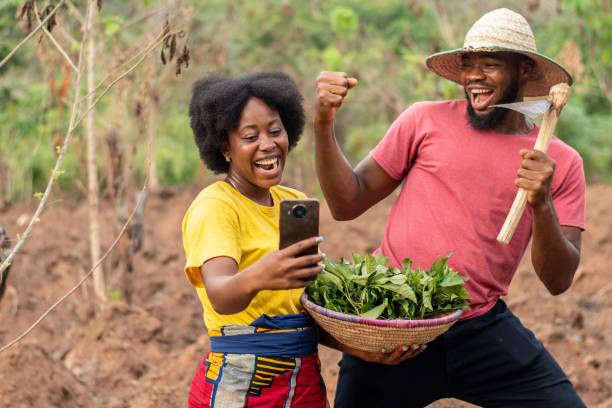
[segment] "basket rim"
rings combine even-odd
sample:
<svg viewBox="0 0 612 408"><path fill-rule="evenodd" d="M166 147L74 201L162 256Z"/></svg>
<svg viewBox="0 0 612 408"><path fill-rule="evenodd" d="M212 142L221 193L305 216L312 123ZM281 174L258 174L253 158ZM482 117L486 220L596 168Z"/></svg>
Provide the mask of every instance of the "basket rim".
<svg viewBox="0 0 612 408"><path fill-rule="evenodd" d="M462 309L455 310L438 318L426 319L417 319L413 320L403 319L388 320L372 319L359 316L346 314L328 309L316 304L310 300L306 292L301 295L300 300L305 309L328 317L344 321L372 326L399 328L410 328L436 326L447 324L457 321L463 313Z"/></svg>

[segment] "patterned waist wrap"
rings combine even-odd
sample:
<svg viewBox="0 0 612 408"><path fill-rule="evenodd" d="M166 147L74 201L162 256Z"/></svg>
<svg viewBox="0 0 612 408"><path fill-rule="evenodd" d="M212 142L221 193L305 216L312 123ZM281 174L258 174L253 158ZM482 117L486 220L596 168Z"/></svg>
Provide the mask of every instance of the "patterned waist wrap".
<svg viewBox="0 0 612 408"><path fill-rule="evenodd" d="M211 353L228 353L273 356L281 356L302 357L312 355L317 351L318 334L312 318L304 313L273 316L262 315L248 326L238 325L229 325L224 327L216 333L212 332L210 337Z"/></svg>
<svg viewBox="0 0 612 408"><path fill-rule="evenodd" d="M232 407L265 408L273 407L294 408L326 408L326 392L324 383L321 377L317 351L317 330L313 320L305 314L290 314L271 317L264 314L249 325L227 325L218 330L209 330L211 350L203 360L193 379L189 399L189 408L209 408Z"/></svg>

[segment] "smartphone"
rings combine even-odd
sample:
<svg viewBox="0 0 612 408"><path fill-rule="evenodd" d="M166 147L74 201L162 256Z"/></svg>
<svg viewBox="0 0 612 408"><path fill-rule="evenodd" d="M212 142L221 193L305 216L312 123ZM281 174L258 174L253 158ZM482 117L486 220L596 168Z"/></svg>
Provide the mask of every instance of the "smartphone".
<svg viewBox="0 0 612 408"><path fill-rule="evenodd" d="M304 239L316 236L319 236L319 202L315 199L289 199L287 200L282 200L280 204L280 213L279 228L280 232L279 249L282 249ZM314 245L301 252L298 256L309 255L318 253L318 245Z"/></svg>

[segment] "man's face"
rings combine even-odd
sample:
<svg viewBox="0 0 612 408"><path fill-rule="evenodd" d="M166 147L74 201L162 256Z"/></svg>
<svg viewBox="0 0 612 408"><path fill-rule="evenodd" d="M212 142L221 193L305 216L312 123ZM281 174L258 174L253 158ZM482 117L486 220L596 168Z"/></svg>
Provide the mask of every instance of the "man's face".
<svg viewBox="0 0 612 408"><path fill-rule="evenodd" d="M467 53L462 56L462 71L461 78L468 102L467 115L472 126L477 129L492 129L502 122L508 111L507 109L490 107L491 105L505 103L516 102L519 90L519 72L521 61L515 54L502 52L494 53Z"/></svg>

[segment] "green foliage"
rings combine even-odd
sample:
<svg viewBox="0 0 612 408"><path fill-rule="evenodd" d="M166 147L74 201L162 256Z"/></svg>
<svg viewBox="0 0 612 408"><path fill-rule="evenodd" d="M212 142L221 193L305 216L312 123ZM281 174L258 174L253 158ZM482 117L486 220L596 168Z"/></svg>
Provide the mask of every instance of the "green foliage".
<svg viewBox="0 0 612 408"><path fill-rule="evenodd" d="M359 19L356 13L350 8L342 6L338 6L333 9L330 14L330 21L333 31L337 34L341 36L347 36L351 34L355 33L359 25Z"/></svg>
<svg viewBox="0 0 612 408"><path fill-rule="evenodd" d="M116 302L120 301L122 297L121 292L119 289L114 289L109 292L109 299Z"/></svg>
<svg viewBox="0 0 612 408"><path fill-rule="evenodd" d="M611 107L610 95L612 94L609 88L612 81L612 49L610 45L612 41L612 14L609 10L609 6L604 6L605 0L563 0L561 4L560 13L553 19L543 25L538 33L538 44L543 52L548 55L558 55L569 40L578 45L581 54L573 57L581 60L573 62L583 67L585 71L581 78L577 78L578 94L572 98L578 97L587 114L604 114L609 115Z"/></svg>
<svg viewBox="0 0 612 408"><path fill-rule="evenodd" d="M178 185L196 182L198 168L200 167L200 160L197 148L193 140L193 136L189 125L187 113L184 109L177 109L169 113L166 120L160 125L159 130L156 163L160 182L165 185Z"/></svg>
<svg viewBox="0 0 612 408"><path fill-rule="evenodd" d="M113 35L119 31L124 23L123 17L118 16L107 16L109 17L104 17L100 19L100 21L103 27L104 34L109 37Z"/></svg>
<svg viewBox="0 0 612 408"><path fill-rule="evenodd" d="M344 66L344 59L342 54L335 46L331 45L323 49L322 57L323 65L326 70L337 71L341 70Z"/></svg>
<svg viewBox="0 0 612 408"><path fill-rule="evenodd" d="M23 2L19 0L2 0L0 3L0 60L2 60L12 49L17 43L17 41L12 40L20 37L19 36L23 35L20 29L18 20L15 17L18 13ZM16 60L12 63L16 65L21 65L25 59L20 56L15 56ZM0 73L4 73L5 66L0 71Z"/></svg>
<svg viewBox="0 0 612 408"><path fill-rule="evenodd" d="M56 156L53 150L51 137L55 128L54 112L48 111L48 101L43 83L35 83L29 86L25 86L26 79L12 79L12 84L4 79L0 80L0 89L5 89L8 97L0 110L0 126L2 130L0 138L0 168L4 167L6 172L11 176L9 182L3 182L0 186L0 197L7 200L22 198L32 199L35 191L42 191L47 184ZM66 160L62 175L57 175L60 186L72 183L78 171L73 160Z"/></svg>
<svg viewBox="0 0 612 408"><path fill-rule="evenodd" d="M443 258L433 264L429 270L411 269L412 263L410 259L404 259L401 269L386 266L389 258L381 256L353 254L353 263L343 260L325 260L323 272L306 289L307 294L315 303L332 310L374 319L421 319L453 310L465 308L470 297L463 284L467 279L451 269L447 264L448 258Z"/></svg>
<svg viewBox="0 0 612 408"><path fill-rule="evenodd" d="M612 127L612 115L588 115L583 106L571 102L566 105L560 118L556 133L563 140L580 152L583 160L587 177L590 181L607 182L612 181L612 135L610 131Z"/></svg>
<svg viewBox="0 0 612 408"><path fill-rule="evenodd" d="M356 158L365 157L373 147L370 140L374 137L382 138L386 131L388 125L383 122L376 121L368 125L368 124L358 127L351 128L348 133L346 140L344 140L344 151L349 157Z"/></svg>
<svg viewBox="0 0 612 408"><path fill-rule="evenodd" d="M174 3L169 13L155 13L162 4L152 1L132 2L105 0L100 15L97 79L103 78L110 69L140 48L161 26L167 15L193 15L187 38L192 49L192 64L180 77L175 76L171 65L161 66L157 50L150 57L155 67L154 86L159 93L156 166L162 185L193 184L201 167L186 111L190 96L189 85L207 72L238 75L265 69L282 70L294 77L305 98L305 110L310 113L314 95L313 81L321 70L343 71L360 79L340 110L336 126L337 136L350 161L356 164L376 145L389 125L401 111L416 101L464 98L462 88L429 72L424 65L425 58L433 52L460 46L469 27L482 13L496 7L509 7L524 14L532 25L540 52L557 59L572 41L580 53L567 60L583 70L576 79L570 102L563 112L556 133L582 154L589 181L612 181L611 91L612 87L612 15L606 0L560 0L556 2L534 2L535 7L519 0L492 0L485 6L477 0L458 2L433 2L422 0L383 0L372 2L359 0L230 2L226 0ZM35 191L43 191L56 157L52 141L57 131L62 137L67 127L69 94L62 114L49 86L50 79L61 82L60 68L37 60L42 45L48 55L57 55L56 50L37 34L0 71L0 200L31 199ZM146 144L140 138L138 118L132 112L147 70L143 66L136 70L106 95L96 112L97 133L102 137L110 124L135 146L133 176L138 182L144 175ZM0 58L7 54L26 34L17 18L24 1L4 0L0 2ZM79 128L58 180L60 188L78 192L85 179L83 144ZM300 145L292 154L292 173L313 192L314 184L305 177L314 177L311 129L307 128ZM78 22L62 7L58 22L78 40L80 29ZM99 173L105 175L108 155L100 139L98 157ZM75 45L60 35L58 39L76 59ZM76 1L76 6L82 10L85 3Z"/></svg>

